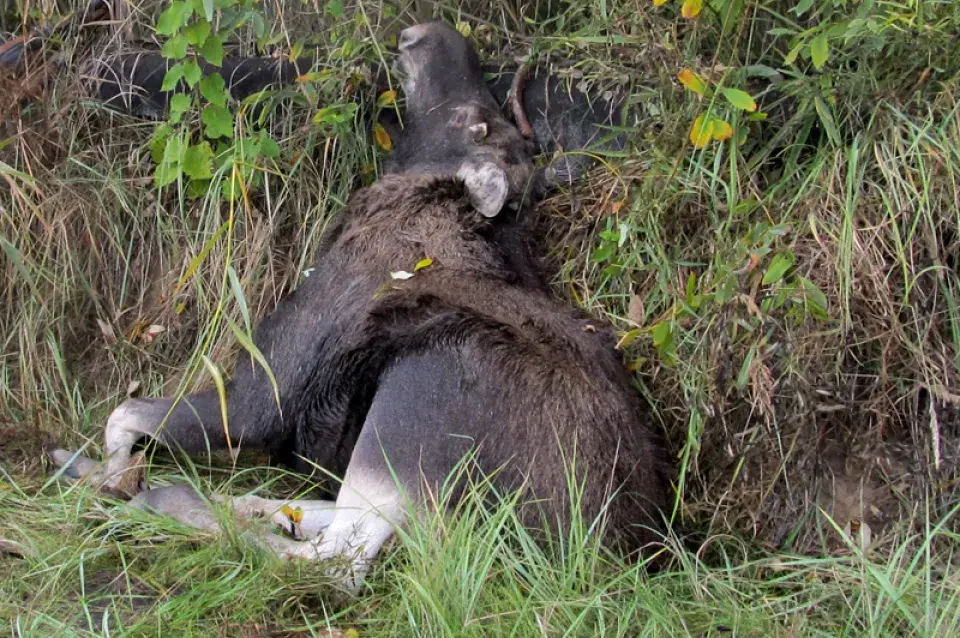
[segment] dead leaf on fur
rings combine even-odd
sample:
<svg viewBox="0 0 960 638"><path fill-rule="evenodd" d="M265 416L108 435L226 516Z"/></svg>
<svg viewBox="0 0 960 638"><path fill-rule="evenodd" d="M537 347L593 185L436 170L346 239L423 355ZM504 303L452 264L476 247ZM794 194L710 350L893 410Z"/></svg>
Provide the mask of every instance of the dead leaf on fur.
<svg viewBox="0 0 960 638"><path fill-rule="evenodd" d="M140 336L143 343L148 344L152 343L156 338L156 337L167 330L164 326L157 324L152 324L146 328Z"/></svg>

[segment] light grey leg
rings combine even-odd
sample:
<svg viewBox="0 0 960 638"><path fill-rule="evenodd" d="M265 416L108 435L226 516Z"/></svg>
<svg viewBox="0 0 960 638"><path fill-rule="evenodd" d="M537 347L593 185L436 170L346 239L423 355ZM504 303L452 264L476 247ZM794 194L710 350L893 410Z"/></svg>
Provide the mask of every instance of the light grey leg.
<svg viewBox="0 0 960 638"><path fill-rule="evenodd" d="M332 501L303 499L294 500L274 499L266 499L251 494L234 498L215 496L216 501L230 505L237 516L245 518L268 517L277 525L289 531L292 537L298 540L317 538L334 520L336 503ZM296 522L284 512L284 506L302 514L302 519Z"/></svg>
<svg viewBox="0 0 960 638"><path fill-rule="evenodd" d="M283 559L298 558L312 560L345 559L350 562L345 575L335 567L330 570L341 578L345 589L355 595L361 588L373 560L383 545L406 520L405 500L400 490L389 475L385 476L380 472L366 470L358 465L355 453L337 499L333 518L321 537L313 541L298 543L283 539L266 539L267 545Z"/></svg>

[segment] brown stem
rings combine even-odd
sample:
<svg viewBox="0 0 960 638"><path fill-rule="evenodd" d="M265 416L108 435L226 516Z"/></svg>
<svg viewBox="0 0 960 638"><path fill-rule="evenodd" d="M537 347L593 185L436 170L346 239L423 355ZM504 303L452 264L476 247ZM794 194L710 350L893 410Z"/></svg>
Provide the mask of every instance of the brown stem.
<svg viewBox="0 0 960 638"><path fill-rule="evenodd" d="M529 139L533 137L534 131L527 117L523 107L523 92L529 74L533 67L532 61L526 61L516 72L511 84L511 94L509 100L510 109L516 124L522 136Z"/></svg>

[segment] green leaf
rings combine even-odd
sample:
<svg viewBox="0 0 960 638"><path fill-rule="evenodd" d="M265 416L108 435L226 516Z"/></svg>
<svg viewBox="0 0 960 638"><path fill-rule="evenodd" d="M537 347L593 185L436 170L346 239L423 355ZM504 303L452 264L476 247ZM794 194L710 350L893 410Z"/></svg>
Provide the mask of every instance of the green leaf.
<svg viewBox="0 0 960 638"><path fill-rule="evenodd" d="M225 81L219 73L214 73L202 79L199 84L199 89L202 96L210 103L221 107L225 107L229 96L225 88Z"/></svg>
<svg viewBox="0 0 960 638"><path fill-rule="evenodd" d="M787 272L794 264L794 255L781 253L774 256L762 279L762 285L769 285L779 282Z"/></svg>
<svg viewBox="0 0 960 638"><path fill-rule="evenodd" d="M806 302L814 307L812 308L819 311L825 316L828 305L826 296L814 282L802 277L798 277L799 281L803 287L804 297Z"/></svg>
<svg viewBox="0 0 960 638"><path fill-rule="evenodd" d="M175 135L171 135L166 141L162 159L155 172L155 182L158 187L163 187L177 180L181 173L181 158L183 151L183 147L181 139Z"/></svg>
<svg viewBox="0 0 960 638"><path fill-rule="evenodd" d="M724 88L722 92L727 101L734 106L751 113L757 110L757 106L751 95L739 89L728 88Z"/></svg>
<svg viewBox="0 0 960 638"><path fill-rule="evenodd" d="M188 181L186 189L186 197L189 199L198 199L203 197L209 192L211 179L192 179Z"/></svg>
<svg viewBox="0 0 960 638"><path fill-rule="evenodd" d="M821 70L828 59L829 55L829 46L826 34L820 34L813 39L810 44L810 49L811 59L816 69Z"/></svg>
<svg viewBox="0 0 960 638"><path fill-rule="evenodd" d="M828 135L828 137L832 143L838 146L841 145L841 136L832 112L830 108L822 98L816 97L814 100L815 109L822 124Z"/></svg>
<svg viewBox="0 0 960 638"><path fill-rule="evenodd" d="M202 120L205 126L205 135L211 139L215 139L219 137L233 137L234 121L229 111L224 107L213 104L209 104L204 109L202 113Z"/></svg>
<svg viewBox="0 0 960 638"><path fill-rule="evenodd" d="M151 153L151 157L154 162L159 164L162 161L168 138L172 135L174 131L173 127L165 123L155 131L148 144Z"/></svg>
<svg viewBox="0 0 960 638"><path fill-rule="evenodd" d="M279 389L276 379L265 357L256 345L248 332L243 331L231 320L229 323L231 329L239 342L248 352L253 360L257 362L264 371L269 381L274 392L274 398L278 406L280 405Z"/></svg>
<svg viewBox="0 0 960 638"><path fill-rule="evenodd" d="M266 157L275 159L279 157L280 153L279 145L263 130L261 130L260 135L261 153Z"/></svg>
<svg viewBox="0 0 960 638"><path fill-rule="evenodd" d="M204 19L208 22L212 23L214 19L215 15L214 11L218 4L215 0L188 0L196 14ZM236 4L237 0L228 0L228 2L220 2L221 8L225 8L230 3Z"/></svg>
<svg viewBox="0 0 960 638"><path fill-rule="evenodd" d="M611 242L603 242L594 252L591 259L596 263L603 263L610 259L614 254L616 245Z"/></svg>
<svg viewBox="0 0 960 638"><path fill-rule="evenodd" d="M183 149L182 139L175 135L171 135L167 140L163 154L162 163L168 163L179 164Z"/></svg>
<svg viewBox="0 0 960 638"><path fill-rule="evenodd" d="M357 108L356 104L350 103L348 104L335 104L320 109L313 117L313 122L319 124L335 125L347 123L354 118Z"/></svg>
<svg viewBox="0 0 960 638"><path fill-rule="evenodd" d="M804 47L804 42L795 46L788 52L784 58L784 63L787 65L792 65L796 60L800 53Z"/></svg>
<svg viewBox="0 0 960 638"><path fill-rule="evenodd" d="M199 48L198 53L212 65L218 67L222 66L224 52L222 43L219 37L215 33L211 33Z"/></svg>
<svg viewBox="0 0 960 638"><path fill-rule="evenodd" d="M260 40L264 38L267 32L267 27L262 15L258 12L253 12L251 19L254 33L258 40Z"/></svg>
<svg viewBox="0 0 960 638"><path fill-rule="evenodd" d="M202 72L200 65L196 61L191 59L183 64L184 70L183 76L190 88L192 88L201 80Z"/></svg>
<svg viewBox="0 0 960 638"><path fill-rule="evenodd" d="M168 39L164 44L161 50L162 56L169 59L183 59L186 55L188 43L186 37L179 35Z"/></svg>
<svg viewBox="0 0 960 638"><path fill-rule="evenodd" d="M0 235L0 244L9 261L13 263L22 278L36 291L36 285L32 270L23 256L20 250L15 245L5 238Z"/></svg>
<svg viewBox="0 0 960 638"><path fill-rule="evenodd" d="M247 136L238 139L235 148L238 152L238 156L242 163L254 163L260 154L261 145L261 141L260 137Z"/></svg>
<svg viewBox="0 0 960 638"><path fill-rule="evenodd" d="M174 35L192 14L193 9L184 2L173 2L160 16L157 23L156 32L159 35Z"/></svg>
<svg viewBox="0 0 960 638"><path fill-rule="evenodd" d="M169 106L169 118L172 123L177 123L181 121L183 114L189 110L192 104L192 99L190 95L182 93L178 93L171 98Z"/></svg>
<svg viewBox="0 0 960 638"><path fill-rule="evenodd" d="M169 91L175 88L185 73L185 67L183 63L177 63L168 69L162 82L161 91Z"/></svg>
<svg viewBox="0 0 960 638"><path fill-rule="evenodd" d="M236 301L245 325L247 332L252 331L252 325L248 305L238 277L233 267L228 264L227 269L228 278L230 283L231 291Z"/></svg>
<svg viewBox="0 0 960 638"><path fill-rule="evenodd" d="M200 21L192 24L183 29L182 34L188 41L192 45L199 46L205 42L211 32L211 24L206 21Z"/></svg>
<svg viewBox="0 0 960 638"><path fill-rule="evenodd" d="M616 350L622 350L630 346L644 332L642 328L635 328L622 335L616 346Z"/></svg>
<svg viewBox="0 0 960 638"><path fill-rule="evenodd" d="M344 5L342 0L331 0L325 4L325 11L329 13L333 17L338 19L342 17L344 13Z"/></svg>
<svg viewBox="0 0 960 638"><path fill-rule="evenodd" d="M750 372L756 352L756 348L755 346L750 349L741 366L737 379L737 387L740 391L746 389L750 381Z"/></svg>
<svg viewBox="0 0 960 638"><path fill-rule="evenodd" d="M673 332L671 324L666 320L655 325L652 331L652 339L660 355L665 358L670 358L673 353L672 344L673 346Z"/></svg>
<svg viewBox="0 0 960 638"><path fill-rule="evenodd" d="M220 371L206 355L202 355L201 359L205 367L213 380L218 395L222 422L228 450L233 453L233 445L229 435L228 416L225 383L222 375Z"/></svg>
<svg viewBox="0 0 960 638"><path fill-rule="evenodd" d="M798 16L800 16L809 10L814 4L815 0L799 0L796 6L791 10Z"/></svg>
<svg viewBox="0 0 960 638"><path fill-rule="evenodd" d="M209 142L202 142L202 143L188 147L184 153L182 164L182 170L188 176L194 179L206 179L212 177L213 159L213 152Z"/></svg>
<svg viewBox="0 0 960 638"><path fill-rule="evenodd" d="M846 21L842 21L832 25L827 29L826 33L829 37L836 38L844 38L847 34L850 27L850 23Z"/></svg>

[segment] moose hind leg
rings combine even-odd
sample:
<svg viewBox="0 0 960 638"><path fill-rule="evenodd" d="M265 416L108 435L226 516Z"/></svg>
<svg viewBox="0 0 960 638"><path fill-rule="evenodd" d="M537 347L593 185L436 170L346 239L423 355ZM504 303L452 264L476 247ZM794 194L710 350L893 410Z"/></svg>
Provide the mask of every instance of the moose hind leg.
<svg viewBox="0 0 960 638"><path fill-rule="evenodd" d="M356 595L362 586L372 562L384 544L406 520L406 499L402 489L397 485L376 439L375 430L368 421L359 437L337 498L332 518L321 537L312 541L299 543L275 536L263 539L266 545L284 559L330 560L338 562L327 571L339 580L347 591Z"/></svg>
<svg viewBox="0 0 960 638"><path fill-rule="evenodd" d="M214 391L208 391L182 397L178 402L170 398L148 399L129 399L115 409L108 418L104 436L104 462L97 476L98 482L108 489L115 489L120 483L128 467L133 446L144 437L154 438L170 448L179 448L190 454L221 449L227 447L227 436L224 429L219 397Z"/></svg>

